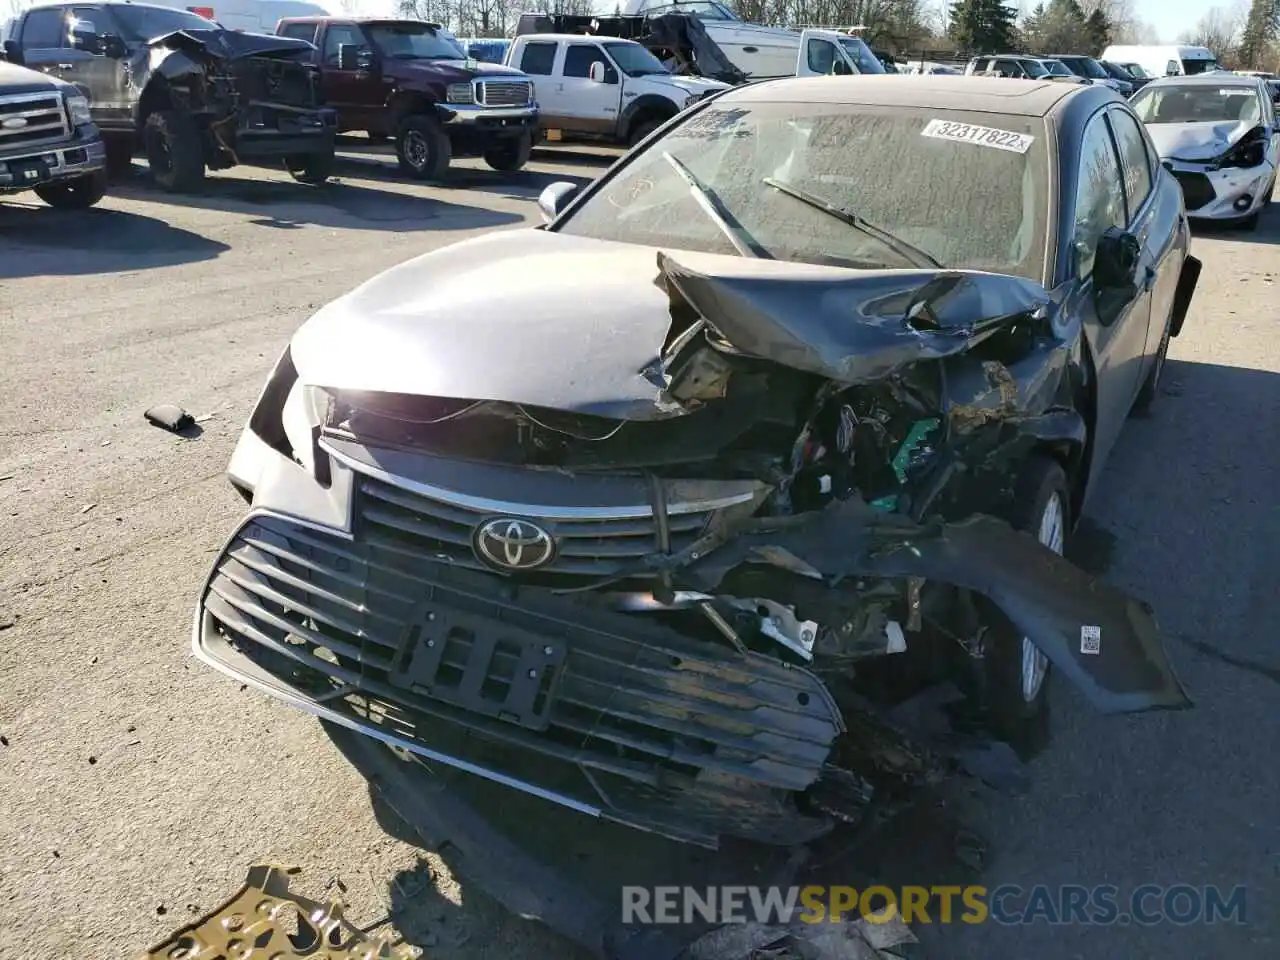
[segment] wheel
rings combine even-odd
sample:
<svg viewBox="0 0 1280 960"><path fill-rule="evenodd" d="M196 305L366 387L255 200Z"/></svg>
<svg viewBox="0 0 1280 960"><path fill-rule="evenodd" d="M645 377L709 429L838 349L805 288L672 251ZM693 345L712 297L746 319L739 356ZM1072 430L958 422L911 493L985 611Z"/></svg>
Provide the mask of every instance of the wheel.
<svg viewBox="0 0 1280 960"><path fill-rule="evenodd" d="M287 156L284 161L285 167L296 181L306 184L323 184L331 177L335 163L335 153L331 150L324 153L315 153Z"/></svg>
<svg viewBox="0 0 1280 960"><path fill-rule="evenodd" d="M112 137L104 141L106 156L107 171L110 176L121 176L127 174L131 169L134 144L131 138L120 138Z"/></svg>
<svg viewBox="0 0 1280 960"><path fill-rule="evenodd" d="M1048 691L1052 668L1045 655L998 611L994 611L989 623L983 660L986 710L992 733L1009 743L1023 756L1033 753L1047 732L1048 718ZM1065 473L1056 460L1037 455L1030 459L1018 480L1013 504L1007 518L1015 528L1032 533L1043 544L1061 555L1070 529L1070 501Z"/></svg>
<svg viewBox="0 0 1280 960"><path fill-rule="evenodd" d="M527 132L517 137L506 137L491 146L484 152L484 160L494 170L505 172L514 172L524 167L530 159L532 148L532 135Z"/></svg>
<svg viewBox="0 0 1280 960"><path fill-rule="evenodd" d="M396 151L401 170L414 178L426 180L442 180L447 173L451 159L451 144L436 118L427 114L415 114L404 119L399 126L396 138Z"/></svg>
<svg viewBox="0 0 1280 960"><path fill-rule="evenodd" d="M145 151L153 180L166 192L192 192L198 190L204 180L205 166L201 133L194 121L186 115L170 109L151 113L147 118L144 130Z"/></svg>
<svg viewBox="0 0 1280 960"><path fill-rule="evenodd" d="M634 147L656 129L665 121L649 120L645 120L633 127L628 136L628 148Z"/></svg>
<svg viewBox="0 0 1280 960"><path fill-rule="evenodd" d="M89 208L97 204L107 192L107 177L105 171L100 171L62 182L39 185L33 191L46 203L55 209L80 210Z"/></svg>
<svg viewBox="0 0 1280 960"><path fill-rule="evenodd" d="M1133 409L1138 412L1144 413L1150 410L1158 395L1159 382L1166 359L1171 336L1169 321L1166 317L1164 332L1157 352L1154 359L1154 364L1142 385L1134 402Z"/></svg>

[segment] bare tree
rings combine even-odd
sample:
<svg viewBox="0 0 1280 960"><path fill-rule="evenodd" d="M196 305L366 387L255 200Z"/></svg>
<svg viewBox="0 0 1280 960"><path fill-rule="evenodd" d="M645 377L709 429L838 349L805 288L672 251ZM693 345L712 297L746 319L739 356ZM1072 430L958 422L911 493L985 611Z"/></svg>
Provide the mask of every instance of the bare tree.
<svg viewBox="0 0 1280 960"><path fill-rule="evenodd" d="M1247 6L1238 4L1230 8L1218 6L1209 8L1193 29L1182 34L1180 39L1188 43L1206 47L1220 57L1227 57L1236 47L1247 16Z"/></svg>

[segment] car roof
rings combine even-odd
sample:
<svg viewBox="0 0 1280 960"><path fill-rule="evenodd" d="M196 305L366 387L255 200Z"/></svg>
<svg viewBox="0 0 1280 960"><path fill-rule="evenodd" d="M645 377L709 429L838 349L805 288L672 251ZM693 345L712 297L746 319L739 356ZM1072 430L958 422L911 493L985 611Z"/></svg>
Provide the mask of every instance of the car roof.
<svg viewBox="0 0 1280 960"><path fill-rule="evenodd" d="M554 33L537 33L518 36L514 40L524 40L553 42L574 41L595 43L606 42L638 43L638 41L623 38L597 35Z"/></svg>
<svg viewBox="0 0 1280 960"><path fill-rule="evenodd" d="M1112 96L1107 88L1008 78L967 77L962 80L928 75L863 75L856 78L837 76L788 78L751 84L731 90L717 99L726 102L804 102L915 107L1042 117L1070 98L1091 95L1108 98Z"/></svg>

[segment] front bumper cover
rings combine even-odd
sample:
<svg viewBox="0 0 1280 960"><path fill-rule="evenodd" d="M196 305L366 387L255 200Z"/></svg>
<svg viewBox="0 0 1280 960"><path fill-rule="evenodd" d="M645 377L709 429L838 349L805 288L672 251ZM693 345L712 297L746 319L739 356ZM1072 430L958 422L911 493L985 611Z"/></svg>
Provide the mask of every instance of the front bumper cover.
<svg viewBox="0 0 1280 960"><path fill-rule="evenodd" d="M73 179L105 169L106 163L105 147L96 127L81 128L77 139L58 145L16 149L0 153L0 192L13 192L30 189L35 186Z"/></svg>
<svg viewBox="0 0 1280 960"><path fill-rule="evenodd" d="M1193 219L1210 220L1232 220L1248 216L1261 207L1268 188L1276 176L1274 165L1267 162L1251 168L1231 167L1217 168L1212 164L1170 159L1164 161L1164 165L1174 176L1182 187L1187 215ZM1249 198L1247 203L1242 203L1245 197Z"/></svg>

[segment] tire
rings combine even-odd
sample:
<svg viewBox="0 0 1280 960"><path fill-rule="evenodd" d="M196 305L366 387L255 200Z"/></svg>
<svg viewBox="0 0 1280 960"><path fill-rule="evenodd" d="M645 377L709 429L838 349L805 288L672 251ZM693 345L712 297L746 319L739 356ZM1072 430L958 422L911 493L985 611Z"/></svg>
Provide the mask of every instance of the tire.
<svg viewBox="0 0 1280 960"><path fill-rule="evenodd" d="M1166 359L1171 337L1169 318L1166 318L1164 332L1155 359L1155 364L1146 377L1133 404L1133 411L1140 413L1145 413L1149 411L1157 399L1160 379Z"/></svg>
<svg viewBox="0 0 1280 960"><path fill-rule="evenodd" d="M523 168L530 160L532 148L532 135L527 132L517 137L506 137L489 147L484 153L484 161L494 170L504 172L515 172Z"/></svg>
<svg viewBox="0 0 1280 960"><path fill-rule="evenodd" d="M628 138L628 148L633 148L666 121L658 120L644 120L634 126L629 133Z"/></svg>
<svg viewBox="0 0 1280 960"><path fill-rule="evenodd" d="M193 120L186 115L172 110L161 110L148 115L144 129L144 147L153 180L166 192L196 192L204 181L205 165L201 133Z"/></svg>
<svg viewBox="0 0 1280 960"><path fill-rule="evenodd" d="M335 153L331 150L324 153L314 153L289 156L284 159L285 168L298 183L317 185L325 183L332 175L335 164Z"/></svg>
<svg viewBox="0 0 1280 960"><path fill-rule="evenodd" d="M428 114L415 114L407 117L400 124L396 137L396 151L400 169L413 178L424 180L443 180L447 174L452 154L450 141L436 118Z"/></svg>
<svg viewBox="0 0 1280 960"><path fill-rule="evenodd" d="M1025 758L1035 752L1048 736L1048 692L1053 671L1050 663L999 611L992 609L982 663L987 720L992 732ZM1006 518L1017 529L1029 532L1058 553L1062 553L1070 527L1070 499L1065 472L1055 460L1045 456L1033 456L1027 463L1017 482L1013 504ZM1056 501L1056 522L1051 519Z"/></svg>
<svg viewBox="0 0 1280 960"><path fill-rule="evenodd" d="M105 195L107 187L107 176L105 171L99 171L61 182L46 184L35 187L34 191L40 199L53 208L63 210L83 210L95 206Z"/></svg>

